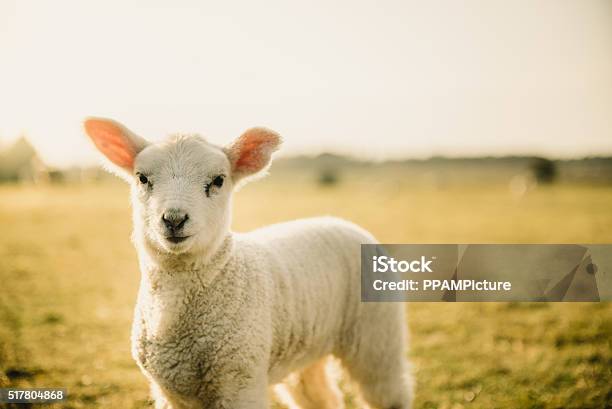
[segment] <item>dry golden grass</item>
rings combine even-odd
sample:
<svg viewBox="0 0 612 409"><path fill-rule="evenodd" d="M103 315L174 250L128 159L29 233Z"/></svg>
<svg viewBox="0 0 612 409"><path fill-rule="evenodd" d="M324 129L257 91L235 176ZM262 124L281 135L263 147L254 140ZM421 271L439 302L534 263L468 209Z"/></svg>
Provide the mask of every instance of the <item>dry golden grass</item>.
<svg viewBox="0 0 612 409"><path fill-rule="evenodd" d="M0 385L67 386L70 398L61 408L100 407L133 408L149 407L147 386L129 354L129 332L139 276L135 254L129 242L131 226L126 186L110 184L44 187L0 186L0 361ZM600 408L612 405L612 306L608 303L586 304L444 304L425 303L408 305L412 335L411 354L417 379L417 408L562 408ZM344 217L363 225L384 242L492 242L545 243L580 242L612 243L612 188L558 185L534 190L518 200L510 195L505 186L428 188L376 181L348 182L326 189L310 183L285 183L280 179L257 182L237 194L234 227L242 231L270 223L305 216L328 214Z"/></svg>

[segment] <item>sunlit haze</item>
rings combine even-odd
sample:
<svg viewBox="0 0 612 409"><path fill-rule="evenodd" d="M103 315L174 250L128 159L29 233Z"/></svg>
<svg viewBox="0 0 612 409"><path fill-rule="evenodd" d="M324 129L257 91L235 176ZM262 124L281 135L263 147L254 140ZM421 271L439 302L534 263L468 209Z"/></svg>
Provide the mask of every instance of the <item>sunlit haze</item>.
<svg viewBox="0 0 612 409"><path fill-rule="evenodd" d="M6 0L0 1L0 142L7 143L22 134L30 138L45 160L56 166L95 163L96 155L80 128L82 119L89 115L113 117L143 136L154 139L175 131L200 133L221 144L229 141L250 126L264 125L279 131L285 138L284 152L291 154L331 151L371 158L479 155L538 154L560 157L612 154L612 2L584 0L381 1L236 2L230 1L115 1L85 2Z"/></svg>

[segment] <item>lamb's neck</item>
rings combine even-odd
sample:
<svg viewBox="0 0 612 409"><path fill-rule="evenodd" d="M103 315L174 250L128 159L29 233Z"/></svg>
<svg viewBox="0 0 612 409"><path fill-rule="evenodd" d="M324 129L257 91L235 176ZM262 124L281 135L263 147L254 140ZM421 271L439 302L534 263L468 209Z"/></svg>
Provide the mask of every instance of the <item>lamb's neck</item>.
<svg viewBox="0 0 612 409"><path fill-rule="evenodd" d="M134 330L138 337L163 337L170 333L176 335L173 325L181 321L180 316L185 313L186 305L184 301L186 295L207 286L212 285L223 273L224 268L232 256L233 246L233 234L228 234L208 257L197 257L187 254L164 255L159 253L152 253L137 245L140 261L141 277Z"/></svg>

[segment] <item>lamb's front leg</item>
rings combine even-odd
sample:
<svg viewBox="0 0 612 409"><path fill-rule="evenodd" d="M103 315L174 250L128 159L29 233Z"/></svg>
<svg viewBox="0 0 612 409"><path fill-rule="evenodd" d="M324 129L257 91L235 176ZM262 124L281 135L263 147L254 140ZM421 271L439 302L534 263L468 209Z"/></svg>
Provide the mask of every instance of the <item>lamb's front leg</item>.
<svg viewBox="0 0 612 409"><path fill-rule="evenodd" d="M267 395L267 388L255 387L249 387L242 389L237 393L233 393L228 390L225 394L217 396L208 396L201 398L188 398L170 394L165 395L156 385L152 385L152 393L154 400L154 405L155 409L269 409L269 403Z"/></svg>
<svg viewBox="0 0 612 409"><path fill-rule="evenodd" d="M151 382L150 387L151 391L151 395L154 402L154 409L173 409L160 387L155 382Z"/></svg>
<svg viewBox="0 0 612 409"><path fill-rule="evenodd" d="M165 390L158 384L154 381L151 381L150 387L155 409L193 409L208 408L207 404L202 404L198 397L191 395L186 395L175 392L171 392L170 390Z"/></svg>
<svg viewBox="0 0 612 409"><path fill-rule="evenodd" d="M228 408L237 409L269 409L268 387L267 382L264 384L259 384L251 386L241 390L238 395L235 404L229 406Z"/></svg>
<svg viewBox="0 0 612 409"><path fill-rule="evenodd" d="M246 375L243 373L230 372L218 378L216 383L219 387L214 390L209 389L201 394L198 409L269 409L269 402L267 376L262 376Z"/></svg>

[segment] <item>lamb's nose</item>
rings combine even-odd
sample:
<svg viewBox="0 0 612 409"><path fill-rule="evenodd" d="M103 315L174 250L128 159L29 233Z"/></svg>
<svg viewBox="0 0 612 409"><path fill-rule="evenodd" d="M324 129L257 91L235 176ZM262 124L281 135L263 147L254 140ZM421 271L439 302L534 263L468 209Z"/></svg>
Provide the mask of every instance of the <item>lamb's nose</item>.
<svg viewBox="0 0 612 409"><path fill-rule="evenodd" d="M177 209L168 209L162 216L162 220L169 231L175 232L183 228L185 224L189 218L187 213L181 210Z"/></svg>

